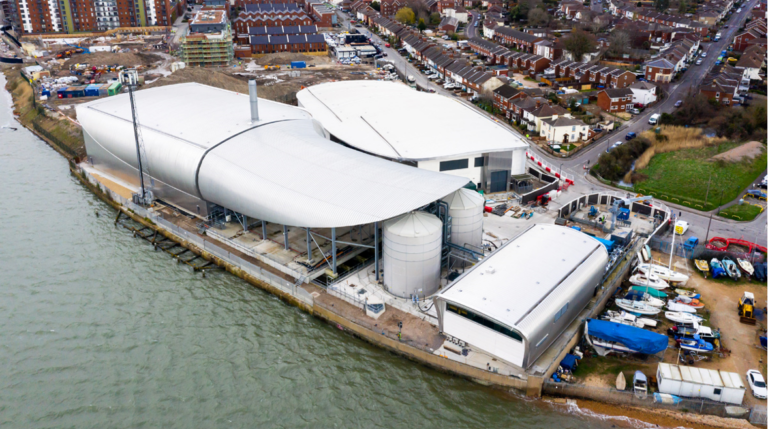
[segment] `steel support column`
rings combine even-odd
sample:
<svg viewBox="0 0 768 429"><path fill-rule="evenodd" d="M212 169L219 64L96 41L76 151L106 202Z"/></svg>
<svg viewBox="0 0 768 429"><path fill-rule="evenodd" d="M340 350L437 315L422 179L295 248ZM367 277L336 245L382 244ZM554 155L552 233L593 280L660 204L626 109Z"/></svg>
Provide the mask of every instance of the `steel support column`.
<svg viewBox="0 0 768 429"><path fill-rule="evenodd" d="M334 275L338 274L337 273L337 259L336 238L336 229L335 226L332 230L332 270Z"/></svg>
<svg viewBox="0 0 768 429"><path fill-rule="evenodd" d="M267 234L266 221L262 220L261 222L262 226L262 236L263 240L266 240L267 238Z"/></svg>
<svg viewBox="0 0 768 429"><path fill-rule="evenodd" d="M287 226L283 224L284 245L285 250L289 250L288 231Z"/></svg>
<svg viewBox="0 0 768 429"><path fill-rule="evenodd" d="M379 278L379 233L378 222L374 222L374 240L375 266L375 278L378 282Z"/></svg>
<svg viewBox="0 0 768 429"><path fill-rule="evenodd" d="M306 227L306 235L307 253L308 263L312 264L312 257L311 238L310 229Z"/></svg>

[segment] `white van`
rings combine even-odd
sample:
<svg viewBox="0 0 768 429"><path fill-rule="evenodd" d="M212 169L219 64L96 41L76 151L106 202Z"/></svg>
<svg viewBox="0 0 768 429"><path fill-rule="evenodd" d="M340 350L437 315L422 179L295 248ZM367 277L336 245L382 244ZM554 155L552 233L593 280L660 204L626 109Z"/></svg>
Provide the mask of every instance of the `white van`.
<svg viewBox="0 0 768 429"><path fill-rule="evenodd" d="M649 124L654 125L656 125L657 124L660 117L660 114L653 114L649 119Z"/></svg>

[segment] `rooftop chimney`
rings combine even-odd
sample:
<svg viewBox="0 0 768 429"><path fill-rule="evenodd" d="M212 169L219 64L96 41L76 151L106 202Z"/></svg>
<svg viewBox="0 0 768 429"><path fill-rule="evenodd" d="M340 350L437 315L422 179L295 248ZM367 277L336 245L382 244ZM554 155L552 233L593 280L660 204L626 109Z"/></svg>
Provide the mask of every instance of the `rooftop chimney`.
<svg viewBox="0 0 768 429"><path fill-rule="evenodd" d="M248 87L249 85L250 112L251 110L251 122L254 123L259 121L258 101L257 92L257 84L255 80L249 80Z"/></svg>

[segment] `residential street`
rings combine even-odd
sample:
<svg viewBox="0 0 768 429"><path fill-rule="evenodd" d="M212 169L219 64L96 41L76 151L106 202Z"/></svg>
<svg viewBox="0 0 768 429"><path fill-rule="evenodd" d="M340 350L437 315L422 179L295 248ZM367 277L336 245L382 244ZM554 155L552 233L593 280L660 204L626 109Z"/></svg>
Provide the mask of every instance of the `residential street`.
<svg viewBox="0 0 768 429"><path fill-rule="evenodd" d="M530 143L531 151L538 157L543 158L553 165L558 166L562 165L563 172L575 178L575 185L570 188L562 200L566 201L572 199L567 196L603 190L615 190L590 177L585 177L583 166L588 163L593 166L601 155L609 145L617 141L624 141L624 136L630 131L638 133L649 129L648 118L655 113L672 112L676 101L684 98L688 91L697 87L708 72L713 67L719 52L727 48L738 29L758 0L749 0L743 7L740 13L734 12L729 21L729 28L721 28L722 36L718 43L702 43L703 50L708 54L700 66L691 65L680 80L668 89L667 97L655 106L623 124L621 128L594 143L590 147L570 158L557 158L545 153L516 130L504 122L516 135ZM766 235L767 213L763 213L752 222L741 223L712 216L710 227L710 214L691 210L691 209L664 202L668 206L676 209L676 215L682 214L682 219L690 223L690 229L686 236L697 236L702 242L707 235L708 225L710 238L715 236L743 238L765 246L768 242ZM410 75L414 77L418 85L449 97L456 97L453 93L430 81L393 48L384 48L385 41L363 27L358 30L380 44L387 55L383 60L391 62L406 76ZM480 18L478 13L473 11L471 20L467 27L467 37L474 37L475 33L474 21ZM348 14L338 13L344 27L351 28ZM485 114L488 114L462 98L465 103L472 106ZM558 208L557 202L553 201L553 207Z"/></svg>

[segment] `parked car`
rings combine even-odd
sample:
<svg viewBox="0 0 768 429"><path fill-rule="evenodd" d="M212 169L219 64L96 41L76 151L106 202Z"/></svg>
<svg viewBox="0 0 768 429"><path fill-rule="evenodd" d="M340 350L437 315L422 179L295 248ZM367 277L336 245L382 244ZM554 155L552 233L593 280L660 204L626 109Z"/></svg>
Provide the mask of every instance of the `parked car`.
<svg viewBox="0 0 768 429"><path fill-rule="evenodd" d="M707 53L705 52L704 51L701 55L702 58L706 58L707 57Z"/></svg>
<svg viewBox="0 0 768 429"><path fill-rule="evenodd" d="M391 47L390 43L387 43L386 42L385 47L390 48Z"/></svg>
<svg viewBox="0 0 768 429"><path fill-rule="evenodd" d="M762 399L766 399L766 386L765 381L762 375L759 371L755 370L748 370L746 374L747 380L753 395L757 398Z"/></svg>
<svg viewBox="0 0 768 429"><path fill-rule="evenodd" d="M701 65L702 63L702 59L698 59L695 64L697 65Z"/></svg>
<svg viewBox="0 0 768 429"><path fill-rule="evenodd" d="M408 75L407 78L408 81L411 82L415 82L415 78L412 75Z"/></svg>
<svg viewBox="0 0 768 429"><path fill-rule="evenodd" d="M539 88L540 87L545 87L549 85L545 84L547 83L542 82L538 83Z"/></svg>
<svg viewBox="0 0 768 429"><path fill-rule="evenodd" d="M636 138L637 136L638 135L634 132L628 132L625 137L626 140L630 140Z"/></svg>
<svg viewBox="0 0 768 429"><path fill-rule="evenodd" d="M660 114L653 114L649 119L649 124L654 125L656 125L657 124L660 117Z"/></svg>
<svg viewBox="0 0 768 429"><path fill-rule="evenodd" d="M631 114L635 114L636 115L641 113L641 110L637 108L632 108L630 111Z"/></svg>
<svg viewBox="0 0 768 429"><path fill-rule="evenodd" d="M443 35L442 38L444 40L450 40L450 37L447 35Z"/></svg>
<svg viewBox="0 0 768 429"><path fill-rule="evenodd" d="M681 100L677 100L674 105L674 107L678 108L682 105L683 101Z"/></svg>
<svg viewBox="0 0 768 429"><path fill-rule="evenodd" d="M608 153L612 150L618 148L624 142L618 141L606 149L606 153Z"/></svg>

